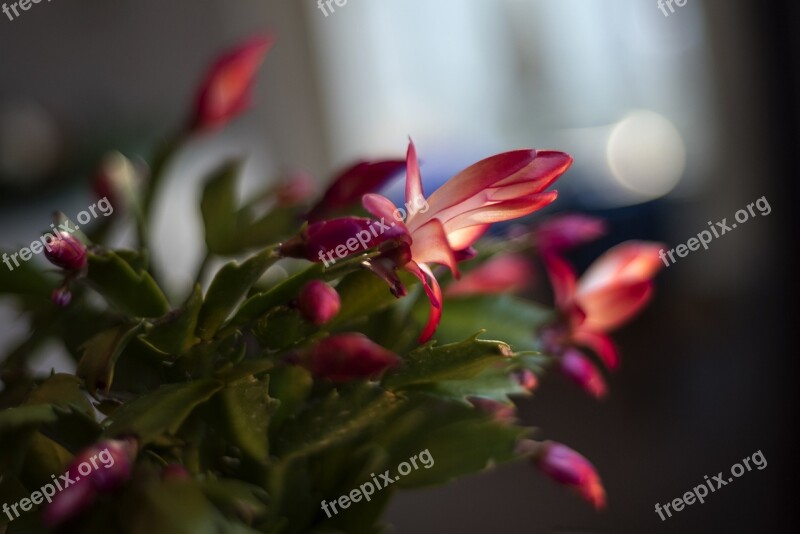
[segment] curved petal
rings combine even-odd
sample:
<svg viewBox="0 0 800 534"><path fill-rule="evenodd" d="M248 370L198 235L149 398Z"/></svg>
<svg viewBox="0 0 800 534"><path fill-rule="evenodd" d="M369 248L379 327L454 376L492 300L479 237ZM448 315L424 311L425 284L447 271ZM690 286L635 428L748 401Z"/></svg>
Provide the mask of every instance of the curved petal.
<svg viewBox="0 0 800 534"><path fill-rule="evenodd" d="M549 218L534 229L533 235L535 245L540 251L556 253L579 246L597 239L606 234L607 230L605 221L601 218L579 213L559 215Z"/></svg>
<svg viewBox="0 0 800 534"><path fill-rule="evenodd" d="M649 280L639 283L606 287L593 292L580 294L576 297L577 303L586 313L586 319L583 324L584 328L600 332L608 332L622 325L644 308L652 295L653 285Z"/></svg>
<svg viewBox="0 0 800 534"><path fill-rule="evenodd" d="M477 225L464 228L447 233L448 242L450 243L451 248L457 252L463 251L467 249L485 234L490 227L489 223L484 225Z"/></svg>
<svg viewBox="0 0 800 534"><path fill-rule="evenodd" d="M405 190L405 195L406 203L410 204L414 203L416 199L424 198L422 183L415 145L410 138L407 154L406 167L407 174Z"/></svg>
<svg viewBox="0 0 800 534"><path fill-rule="evenodd" d="M420 263L434 263L447 266L456 277L459 276L457 263L452 249L449 243L442 224L438 219L433 219L428 222L416 230L412 235L412 241L411 250L413 260Z"/></svg>
<svg viewBox="0 0 800 534"><path fill-rule="evenodd" d="M574 301L577 278L576 274L572 266L560 257L553 255L548 255L543 257L543 261L552 286L555 301L557 308L563 312L569 310L572 306Z"/></svg>
<svg viewBox="0 0 800 534"><path fill-rule="evenodd" d="M664 244L642 241L627 241L607 251L591 265L581 278L578 289L578 293L588 293L614 284L630 284L650 280L664 265L658 254L659 250L665 248Z"/></svg>
<svg viewBox="0 0 800 534"><path fill-rule="evenodd" d="M607 387L605 379L599 370L590 359L585 356L582 352L574 348L569 348L564 354L560 362L560 369L566 376L595 398L600 399L604 398L607 393Z"/></svg>
<svg viewBox="0 0 800 534"><path fill-rule="evenodd" d="M572 338L574 343L588 348L594 352L607 367L610 370L616 370L619 365L619 352L612 339L608 336L602 333L592 331L585 328L578 328L573 333Z"/></svg>
<svg viewBox="0 0 800 534"><path fill-rule="evenodd" d="M442 292L437 280L427 265L421 264L411 261L403 268L419 279L421 282L430 302L430 312L428 321L418 339L419 343L425 343L432 337L441 319L442 309Z"/></svg>
<svg viewBox="0 0 800 534"><path fill-rule="evenodd" d="M445 222L445 230L449 233L460 229L478 224L488 224L505 221L525 216L553 202L557 197L557 191L549 191L530 196L486 205L470 211L462 213Z"/></svg>

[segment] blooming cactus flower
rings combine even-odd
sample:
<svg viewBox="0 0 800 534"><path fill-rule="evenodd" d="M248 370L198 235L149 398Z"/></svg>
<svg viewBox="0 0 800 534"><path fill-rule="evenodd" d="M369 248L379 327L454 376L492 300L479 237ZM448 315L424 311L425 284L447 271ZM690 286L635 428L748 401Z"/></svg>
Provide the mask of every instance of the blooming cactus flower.
<svg viewBox="0 0 800 534"><path fill-rule="evenodd" d="M625 323L642 310L649 300L653 289L652 279L663 265L658 256L658 251L664 246L658 243L635 241L629 241L612 248L594 262L578 282L574 269L565 261L556 255L545 255L544 260L554 291L556 306L564 317L563 321L546 327L540 332L544 349L554 355L564 355L571 346L585 347L593 351L610 370L616 369L620 361L617 348L607 333ZM602 378L597 371L591 372L588 368L591 364L579 353L570 352L570 362L562 362L562 370L595 396L599 396L604 387L600 387Z"/></svg>
<svg viewBox="0 0 800 534"><path fill-rule="evenodd" d="M298 297L297 306L304 318L316 326L321 326L329 321L338 314L341 304L340 297L334 288L322 281L318 280L313 280L306 285L301 291Z"/></svg>
<svg viewBox="0 0 800 534"><path fill-rule="evenodd" d="M541 444L540 449L534 458L535 463L543 473L558 483L568 486L597 509L605 508L606 501L606 495L600 478L595 468L585 457L565 445L555 442L549 441Z"/></svg>
<svg viewBox="0 0 800 534"><path fill-rule="evenodd" d="M445 294L449 297L453 297L483 294L490 294L511 293L523 290L530 286L533 280L533 271L528 260L517 254L504 254L495 256L486 262L466 274L459 280L447 287Z"/></svg>
<svg viewBox="0 0 800 534"><path fill-rule="evenodd" d="M527 215L553 202L558 194L554 191L543 192L571 165L572 158L565 153L552 151L520 150L498 154L478 162L458 173L425 200L415 146L410 141L407 155L406 206L417 206L423 200L426 207L424 211L410 211L404 223L397 223L407 234L410 243L411 261L398 267L409 272L421 281L430 302L430 317L419 339L423 343L432 337L441 317L442 291L429 265L438 264L446 266L458 277L457 258L460 252L466 250L486 232L492 223L510 220ZM376 218L389 219L398 210L389 199L377 194L366 194L362 200L363 207Z"/></svg>
<svg viewBox="0 0 800 534"><path fill-rule="evenodd" d="M86 266L87 260L86 254L87 250L85 245L75 237L69 234L64 233L60 233L59 238L49 241L45 249L45 255L50 262L63 269L70 271L77 271L82 269Z"/></svg>
<svg viewBox="0 0 800 534"><path fill-rule="evenodd" d="M357 379L372 378L400 363L400 358L392 352L375 343L363 334L357 333L345 333L332 336L321 341L314 347L311 357L312 372L317 376L336 382L346 382Z"/></svg>
<svg viewBox="0 0 800 534"><path fill-rule="evenodd" d="M604 219L583 214L564 214L549 218L537 226L533 233L534 243L542 253L558 253L592 241L605 235L607 229Z"/></svg>
<svg viewBox="0 0 800 534"><path fill-rule="evenodd" d="M275 39L271 36L265 35L253 38L241 44L219 58L208 72L198 92L192 124L193 131L219 127L236 117L250 106L252 85L258 69Z"/></svg>
<svg viewBox="0 0 800 534"><path fill-rule="evenodd" d="M43 523L50 528L54 528L78 515L96 500L98 493L113 491L122 485L130 478L133 462L137 452L137 442L133 439L123 439L119 440L104 440L84 450L74 457L67 470L66 476L72 482L55 495L43 513Z"/></svg>

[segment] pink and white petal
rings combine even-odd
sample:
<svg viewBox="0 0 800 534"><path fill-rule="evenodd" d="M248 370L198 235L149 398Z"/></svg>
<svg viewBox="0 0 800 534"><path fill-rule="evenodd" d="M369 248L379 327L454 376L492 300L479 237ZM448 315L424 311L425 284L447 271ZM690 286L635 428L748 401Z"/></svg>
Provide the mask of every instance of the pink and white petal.
<svg viewBox="0 0 800 534"><path fill-rule="evenodd" d="M432 337L436 330L441 319L442 311L442 293L441 288L438 282L428 266L424 264L418 264L413 261L402 267L420 280L427 295L430 303L430 308L428 321L418 339L419 343L425 343Z"/></svg>
<svg viewBox="0 0 800 534"><path fill-rule="evenodd" d="M619 365L619 352L614 342L608 335L583 328L577 328L574 332L572 337L575 344L588 348L594 352L606 366L609 370L613 371L617 369Z"/></svg>
<svg viewBox="0 0 800 534"><path fill-rule="evenodd" d="M612 284L631 284L651 279L664 265L657 252L666 247L660 243L641 241L628 241L614 247L606 252L591 265L581 278L578 289L578 293L588 293Z"/></svg>
<svg viewBox="0 0 800 534"><path fill-rule="evenodd" d="M424 198L424 194L418 160L416 150L413 142L410 138L407 153L406 166L407 176L406 178L405 193L406 202L413 205L416 200L420 198Z"/></svg>
<svg viewBox="0 0 800 534"><path fill-rule="evenodd" d="M528 215L552 203L557 197L557 191L550 191L526 197L490 204L456 216L445 222L445 229L448 234L462 228L480 224L488 224L510 220Z"/></svg>
<svg viewBox="0 0 800 534"><path fill-rule="evenodd" d="M579 294L576 298L578 304L586 314L586 319L583 324L584 328L600 332L609 332L625 323L642 310L648 302L652 294L653 286L651 280L638 283L604 288L590 293Z"/></svg>
<svg viewBox="0 0 800 534"><path fill-rule="evenodd" d="M494 187L503 187L525 182L535 184L537 188L534 192L541 192L549 186L571 166L573 159L570 155L563 152L544 150L538 150L535 160L512 175L494 184Z"/></svg>
<svg viewBox="0 0 800 534"><path fill-rule="evenodd" d="M369 193L362 196L362 205L366 211L385 224L390 225L394 223L404 228L406 227L402 221L397 221L394 216L397 210L397 208L391 200L379 194Z"/></svg>
<svg viewBox="0 0 800 534"><path fill-rule="evenodd" d="M536 157L536 151L531 149L525 149L498 154L484 159L462 170L433 193L428 200L430 208L431 218L439 212L447 208L461 203L507 177L512 175L532 162Z"/></svg>
<svg viewBox="0 0 800 534"><path fill-rule="evenodd" d="M543 261L552 286L556 307L563 312L568 312L573 306L577 281L577 276L572 266L563 259L554 255L548 255L543 257Z"/></svg>
<svg viewBox="0 0 800 534"><path fill-rule="evenodd" d="M448 240L452 249L458 252L467 249L479 239L487 232L491 225L486 224L484 225L477 225L464 228L447 233Z"/></svg>
<svg viewBox="0 0 800 534"><path fill-rule="evenodd" d="M461 296L485 294L497 294L517 292L529 287L534 279L534 275L531 265L527 259L517 254L506 254L496 256L468 273L460 280L450 285L445 292L448 296Z"/></svg>
<svg viewBox="0 0 800 534"><path fill-rule="evenodd" d="M411 251L413 260L419 263L434 263L447 266L456 277L459 277L457 263L447 235L441 222L437 219L433 219L428 222L413 232L412 237Z"/></svg>

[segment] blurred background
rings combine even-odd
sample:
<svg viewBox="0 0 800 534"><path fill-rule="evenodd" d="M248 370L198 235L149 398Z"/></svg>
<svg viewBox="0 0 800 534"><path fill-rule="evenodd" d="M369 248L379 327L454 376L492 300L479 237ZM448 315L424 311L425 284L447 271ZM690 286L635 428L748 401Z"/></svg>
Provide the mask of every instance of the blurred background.
<svg viewBox="0 0 800 534"><path fill-rule="evenodd" d="M73 216L94 201L89 185L99 159L114 148L131 157L149 159L155 144L184 121L196 86L220 49L269 28L279 37L258 78L254 110L221 132L199 136L171 167L154 234L156 265L180 292L190 283L200 258L201 230L196 205L202 178L227 155L246 155L249 187L288 171L305 170L322 182L354 158L403 157L409 135L418 144L427 191L466 165L499 151L528 146L568 151L576 164L558 184L557 210L579 210L606 216L612 230L606 239L570 258L583 269L604 249L625 239L655 239L675 246L764 196L772 209L664 270L651 308L616 336L623 353L623 369L611 378L611 398L598 404L556 375L547 378L536 397L519 402L523 422L541 428L539 437L565 442L585 454L599 468L609 494L609 508L599 514L525 465L513 465L441 488L399 495L387 517L397 533L502 532L765 532L794 523L796 354L789 338L796 295L790 277L796 236L790 199L796 197L800 83L799 5L791 2L693 0L665 15L654 0L351 0L325 15L312 0L189 0L121 2L88 1L37 3L14 20L0 19L0 249L18 250L49 226L54 208ZM760 449L769 464L662 522L654 511L655 503L666 503ZM0 301L0 349L17 343L27 327ZM54 346L42 354L41 369L71 369L74 364Z"/></svg>

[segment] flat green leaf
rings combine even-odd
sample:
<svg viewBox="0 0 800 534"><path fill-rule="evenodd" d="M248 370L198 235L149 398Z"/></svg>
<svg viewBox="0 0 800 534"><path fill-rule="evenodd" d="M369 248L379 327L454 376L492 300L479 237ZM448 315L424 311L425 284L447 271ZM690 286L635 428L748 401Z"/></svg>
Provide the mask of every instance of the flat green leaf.
<svg viewBox="0 0 800 534"><path fill-rule="evenodd" d="M148 272L141 270L136 270L117 254L112 251L103 251L88 253L88 271L87 278L99 292L120 309L137 317L158 317L168 312L170 308L168 300Z"/></svg>
<svg viewBox="0 0 800 534"><path fill-rule="evenodd" d="M19 261L19 256L17 260L20 266L15 265L12 256L15 252L7 253L8 257L8 263L0 263L0 294L11 294L23 296L34 297L41 299L49 299L51 291L56 287L56 277L43 274L34 264ZM4 254L0 252L0 258Z"/></svg>
<svg viewBox="0 0 800 534"><path fill-rule="evenodd" d="M512 356L510 347L505 343L498 341L480 340L474 337L468 340L438 347L431 343L409 353L399 367L386 373L382 383L387 389L396 390L419 384L429 384L444 380L463 380L472 378L494 363L502 363Z"/></svg>
<svg viewBox="0 0 800 534"><path fill-rule="evenodd" d="M438 396L455 400L464 400L468 397L480 397L503 402L510 402L509 397L515 395L530 395L529 391L522 386L516 378L512 375L513 369L512 365L491 366L473 378L462 380L447 380L421 385L414 391L423 391Z"/></svg>
<svg viewBox="0 0 800 534"><path fill-rule="evenodd" d="M486 330L486 337L494 339L502 339L516 351L536 350L537 346L535 334L540 327L555 319L554 312L535 303L508 295L489 295L449 299L445 300L442 319L433 338L442 343L450 343L458 341L481 330ZM426 321L428 312L426 301L415 308L415 318L420 323Z"/></svg>
<svg viewBox="0 0 800 534"><path fill-rule="evenodd" d="M198 340L195 334L201 309L203 302L202 291L199 285L196 285L192 293L182 307L169 313L164 317L149 331L138 338L155 350L167 355L178 356L189 350Z"/></svg>
<svg viewBox="0 0 800 534"><path fill-rule="evenodd" d="M309 371L299 366L284 366L276 369L270 373L270 395L278 401L278 405L273 414L271 421L271 431L273 432L279 429L284 421L298 411L310 394L313 383L312 377Z"/></svg>
<svg viewBox="0 0 800 534"><path fill-rule="evenodd" d="M270 416L277 403L269 395L269 375L259 379L251 376L233 384L226 386L219 394L222 409L223 423L227 429L227 433L236 446L252 459L261 464L267 464L269 460L269 446L268 429Z"/></svg>
<svg viewBox="0 0 800 534"><path fill-rule="evenodd" d="M358 437L366 428L385 419L401 401L391 393L369 384L359 384L340 390L333 390L323 399L297 415L296 419L287 424L279 437L276 453L283 458L292 458L314 454L344 441Z"/></svg>
<svg viewBox="0 0 800 534"><path fill-rule="evenodd" d="M237 252L236 217L237 205L236 190L240 168L240 163L235 161L229 161L216 170L206 184L202 194L201 205L201 211L205 228L205 238L208 249L213 253L221 255L233 254Z"/></svg>
<svg viewBox="0 0 800 534"><path fill-rule="evenodd" d="M208 479L198 482L199 487L206 497L227 517L237 517L245 519L248 525L258 521L266 511L269 500L269 495L263 488L234 479Z"/></svg>
<svg viewBox="0 0 800 534"><path fill-rule="evenodd" d="M123 324L97 334L82 345L83 354L76 370L76 375L84 380L87 390L94 396L98 389L106 393L110 390L113 381L116 362L123 350L137 332L143 327L142 323L133 324Z"/></svg>
<svg viewBox="0 0 800 534"><path fill-rule="evenodd" d="M200 312L197 333L203 340L210 340L221 325L251 288L271 265L275 263L279 258L274 248L266 248L240 265L235 261L227 264L217 273L208 290Z"/></svg>
<svg viewBox="0 0 800 534"><path fill-rule="evenodd" d="M224 386L220 381L209 379L204 379L186 383L165 385L122 406L104 422L106 427L104 433L108 438L131 432L138 436L141 446L156 440L165 435L174 435L186 419L196 407L205 402Z"/></svg>

